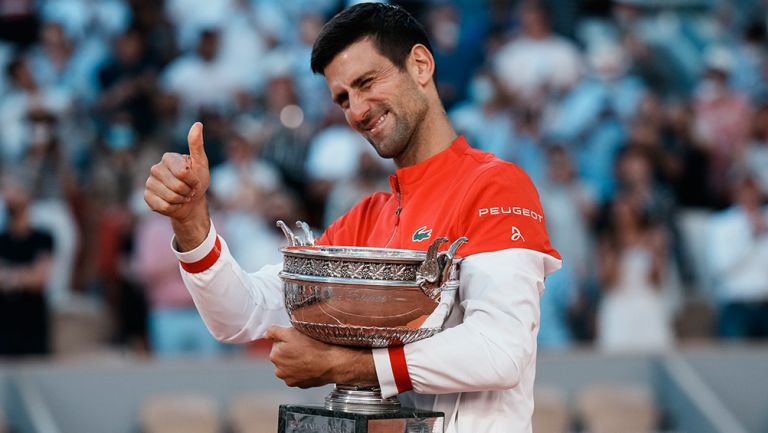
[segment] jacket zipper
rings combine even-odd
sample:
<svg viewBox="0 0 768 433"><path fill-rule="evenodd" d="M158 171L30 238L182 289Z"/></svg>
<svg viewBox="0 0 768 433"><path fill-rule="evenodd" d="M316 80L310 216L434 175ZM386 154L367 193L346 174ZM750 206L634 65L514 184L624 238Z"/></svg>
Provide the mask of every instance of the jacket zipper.
<svg viewBox="0 0 768 433"><path fill-rule="evenodd" d="M399 182L396 178L395 183L396 193L398 204L395 213L396 218L394 227L391 236L389 240L385 246L385 249L389 247L397 232L400 220L400 214L402 210L402 201Z"/></svg>

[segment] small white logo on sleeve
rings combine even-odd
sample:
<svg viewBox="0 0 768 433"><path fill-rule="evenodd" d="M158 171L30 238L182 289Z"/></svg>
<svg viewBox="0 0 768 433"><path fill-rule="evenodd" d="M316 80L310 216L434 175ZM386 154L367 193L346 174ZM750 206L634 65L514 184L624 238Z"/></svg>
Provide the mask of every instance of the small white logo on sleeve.
<svg viewBox="0 0 768 433"><path fill-rule="evenodd" d="M513 226L512 229L511 240L513 241L517 241L521 240L525 243L525 239L519 229L515 226Z"/></svg>

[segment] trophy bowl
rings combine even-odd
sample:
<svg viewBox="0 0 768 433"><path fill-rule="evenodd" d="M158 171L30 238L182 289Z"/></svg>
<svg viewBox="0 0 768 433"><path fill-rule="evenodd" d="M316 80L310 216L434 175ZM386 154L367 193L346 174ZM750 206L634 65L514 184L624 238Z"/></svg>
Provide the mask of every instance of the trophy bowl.
<svg viewBox="0 0 768 433"><path fill-rule="evenodd" d="M427 291L419 284L418 271L427 258L426 252L406 250L326 246L291 246L282 249L285 264L280 276L284 282L285 303L292 325L305 334L323 342L345 346L382 347L407 344L433 335L440 331L456 289L457 284L451 284L438 290ZM453 260L453 274L457 276L460 260Z"/></svg>
<svg viewBox="0 0 768 433"><path fill-rule="evenodd" d="M437 253L440 246L448 241L445 237L435 239L426 251L342 246L315 246L314 237L305 222L297 222L297 226L304 232L303 239L295 235L281 220L278 225L286 235L288 246L281 249L283 256L283 269L278 276L283 280L285 304L292 326L306 335L329 344L373 348L391 347L411 343L440 332L455 302L459 281L461 259L456 256L457 249L468 239L460 237L444 251ZM382 399L376 388L337 384L336 388L326 400L326 408L362 412L385 412L400 407L396 399Z"/></svg>

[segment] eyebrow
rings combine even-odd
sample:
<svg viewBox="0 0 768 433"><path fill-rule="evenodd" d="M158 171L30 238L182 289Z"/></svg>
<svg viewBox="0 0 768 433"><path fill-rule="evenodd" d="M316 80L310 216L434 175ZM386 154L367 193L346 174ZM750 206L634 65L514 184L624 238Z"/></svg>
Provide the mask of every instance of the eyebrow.
<svg viewBox="0 0 768 433"><path fill-rule="evenodd" d="M350 88L358 88L362 86L365 81L372 79L376 72L375 70L370 70L365 72L353 80L350 84ZM338 105L341 105L342 102L348 98L348 91L343 91L333 97L333 102Z"/></svg>

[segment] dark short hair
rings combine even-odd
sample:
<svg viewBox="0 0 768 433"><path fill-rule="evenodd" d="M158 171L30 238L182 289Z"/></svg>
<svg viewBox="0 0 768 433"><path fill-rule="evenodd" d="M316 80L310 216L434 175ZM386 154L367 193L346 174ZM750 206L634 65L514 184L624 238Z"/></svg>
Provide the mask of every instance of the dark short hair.
<svg viewBox="0 0 768 433"><path fill-rule="evenodd" d="M370 36L379 52L401 70L405 70L405 62L413 46L417 44L423 44L432 54L432 49L423 25L404 9L398 6L378 3L360 3L340 12L324 25L313 46L311 57L311 68L313 72L323 74L324 69L329 65L338 54L352 44Z"/></svg>

